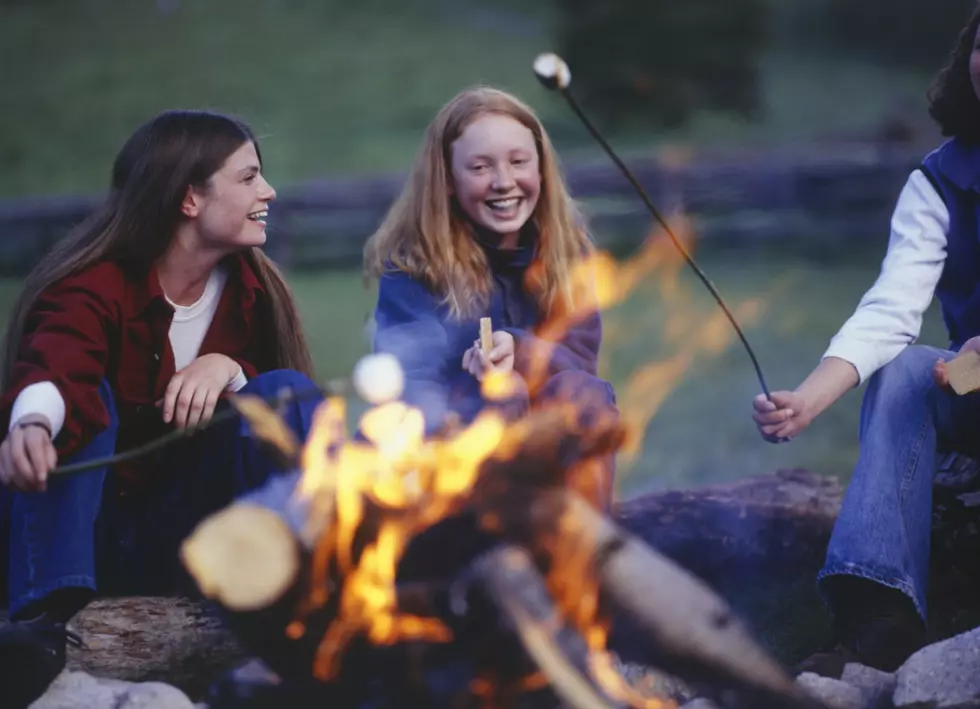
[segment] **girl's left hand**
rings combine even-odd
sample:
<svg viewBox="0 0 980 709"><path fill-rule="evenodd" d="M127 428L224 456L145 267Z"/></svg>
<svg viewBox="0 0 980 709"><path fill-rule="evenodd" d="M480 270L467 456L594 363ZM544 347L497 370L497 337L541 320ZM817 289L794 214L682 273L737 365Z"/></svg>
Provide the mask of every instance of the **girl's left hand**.
<svg viewBox="0 0 980 709"><path fill-rule="evenodd" d="M227 386L237 375L241 366L227 355L213 353L199 357L174 375L167 388L162 403L164 423L173 421L180 428L195 426L208 421L213 415L217 402Z"/></svg>
<svg viewBox="0 0 980 709"><path fill-rule="evenodd" d="M461 366L481 382L486 371L492 369L507 373L513 370L515 355L515 340L510 333L503 331L493 331L492 336L492 348L488 355L483 353L479 340L475 341L473 346L464 353Z"/></svg>

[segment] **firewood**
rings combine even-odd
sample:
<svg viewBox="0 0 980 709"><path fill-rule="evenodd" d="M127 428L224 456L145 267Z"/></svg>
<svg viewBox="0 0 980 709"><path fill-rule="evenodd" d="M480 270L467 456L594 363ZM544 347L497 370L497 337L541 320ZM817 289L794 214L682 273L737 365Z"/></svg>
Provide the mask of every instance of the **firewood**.
<svg viewBox="0 0 980 709"><path fill-rule="evenodd" d="M181 560L197 583L203 596L218 601L228 609L236 611L259 610L272 604L294 583L300 566L300 549L296 537L279 515L263 506L243 502L232 505L204 520L184 542L180 551Z"/></svg>
<svg viewBox="0 0 980 709"><path fill-rule="evenodd" d="M616 608L628 613L648 634L660 668L690 682L740 688L757 706L780 707L819 707L760 646L726 603L700 580L625 531L576 494L567 490L540 491L523 510L513 504L503 523L506 530L544 557L555 547L557 533L567 545L572 534L590 559L600 592Z"/></svg>
<svg viewBox="0 0 980 709"><path fill-rule="evenodd" d="M164 682L178 687L192 697L202 695L215 675L228 670L245 659L247 654L242 644L222 623L217 610L208 603L180 597L115 597L94 600L69 621L69 629L78 634L83 642L81 648L69 643L67 650L67 669L73 671L83 671L98 677L133 682Z"/></svg>

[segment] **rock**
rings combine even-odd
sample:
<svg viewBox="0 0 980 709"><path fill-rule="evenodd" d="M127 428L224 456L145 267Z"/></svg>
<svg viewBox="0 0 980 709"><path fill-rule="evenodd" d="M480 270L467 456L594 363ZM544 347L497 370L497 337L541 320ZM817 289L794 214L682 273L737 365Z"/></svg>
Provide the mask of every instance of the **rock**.
<svg viewBox="0 0 980 709"><path fill-rule="evenodd" d="M883 709L891 705L891 701L896 685L897 679L895 674L882 671L856 663L847 663L841 675L841 681L859 689L865 694L866 705L875 709Z"/></svg>
<svg viewBox="0 0 980 709"><path fill-rule="evenodd" d="M56 678L45 694L31 705L30 709L193 709L193 705L188 697L178 689L161 683L136 684L118 680L94 677L84 672L66 670Z"/></svg>
<svg viewBox="0 0 980 709"><path fill-rule="evenodd" d="M178 689L172 686L157 682L134 684L119 701L113 709L194 709L189 697Z"/></svg>
<svg viewBox="0 0 980 709"><path fill-rule="evenodd" d="M832 709L870 709L865 692L842 681L822 676L812 673L803 673L796 679L797 683L812 696L825 704Z"/></svg>
<svg viewBox="0 0 980 709"><path fill-rule="evenodd" d="M939 709L980 707L980 627L928 646L913 654L897 672L897 683L893 698L894 707L930 706Z"/></svg>

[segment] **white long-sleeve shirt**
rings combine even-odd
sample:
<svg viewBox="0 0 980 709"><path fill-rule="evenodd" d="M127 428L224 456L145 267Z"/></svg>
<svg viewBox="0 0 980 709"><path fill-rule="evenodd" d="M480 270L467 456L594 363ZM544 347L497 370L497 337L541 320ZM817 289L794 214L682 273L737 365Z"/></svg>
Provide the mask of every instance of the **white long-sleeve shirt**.
<svg viewBox="0 0 980 709"><path fill-rule="evenodd" d="M925 312L931 303L944 266L949 225L949 213L942 199L922 172L917 170L912 172L900 194L892 217L889 243L877 280L861 299L855 311L832 339L823 357L836 357L851 363L857 370L861 383L880 368L891 361L919 336Z"/></svg>
<svg viewBox="0 0 980 709"><path fill-rule="evenodd" d="M169 332L169 339L174 355L176 371L180 371L195 359L216 311L227 277L227 272L221 268L215 268L210 275L201 298L190 306L181 306L167 299L175 311ZM65 401L56 386L49 380L28 385L17 397L13 405L10 420L10 428L22 417L29 414L43 414L52 424L52 437L57 436L64 424L66 413ZM239 391L248 381L240 368L238 374L227 387L228 391Z"/></svg>

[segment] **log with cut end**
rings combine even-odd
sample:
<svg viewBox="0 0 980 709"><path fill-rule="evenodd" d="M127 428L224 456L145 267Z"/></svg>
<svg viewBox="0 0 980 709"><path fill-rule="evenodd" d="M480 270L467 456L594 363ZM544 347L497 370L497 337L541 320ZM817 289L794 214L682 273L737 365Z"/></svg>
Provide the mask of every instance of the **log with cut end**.
<svg viewBox="0 0 980 709"><path fill-rule="evenodd" d="M218 601L229 610L247 612L265 608L280 598L295 582L300 566L300 549L296 536L277 513L259 505L248 503L239 503L226 508L203 521L183 544L180 552L182 561L205 597Z"/></svg>
<svg viewBox="0 0 980 709"><path fill-rule="evenodd" d="M531 496L523 509L514 493L508 496L510 510L503 520L506 531L544 557L552 553L559 533L567 546L571 537L592 560L592 567L602 595L618 611L624 612L649 634L658 666L686 681L742 690L758 706L783 707L819 707L759 644L723 600L700 580L613 523L580 497L567 490L542 490Z"/></svg>

